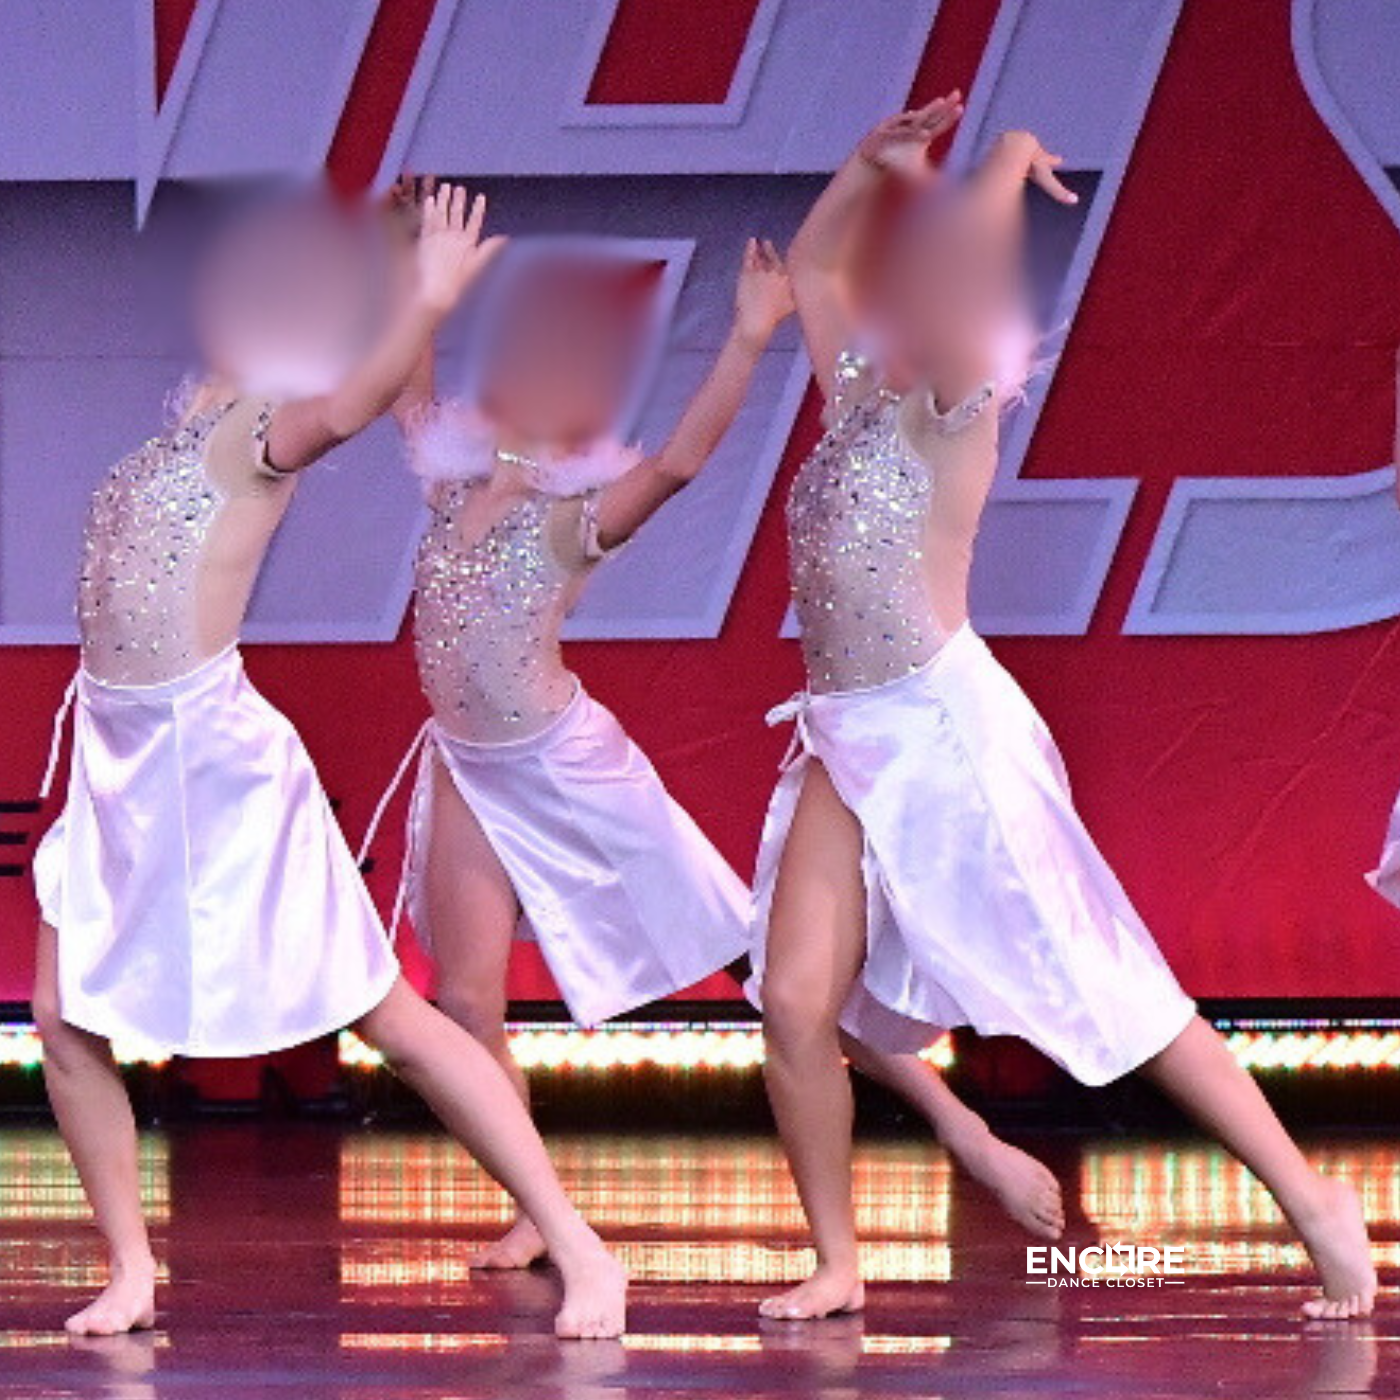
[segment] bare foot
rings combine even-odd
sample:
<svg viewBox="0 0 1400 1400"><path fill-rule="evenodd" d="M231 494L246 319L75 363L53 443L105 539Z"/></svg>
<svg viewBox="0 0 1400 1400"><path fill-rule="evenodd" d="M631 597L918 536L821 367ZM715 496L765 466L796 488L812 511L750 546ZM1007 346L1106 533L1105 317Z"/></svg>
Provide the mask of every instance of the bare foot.
<svg viewBox="0 0 1400 1400"><path fill-rule="evenodd" d="M803 1321L862 1311L864 1304L864 1286L855 1270L839 1270L820 1264L810 1278L793 1289L765 1300L760 1305L759 1312L763 1317L784 1321Z"/></svg>
<svg viewBox="0 0 1400 1400"><path fill-rule="evenodd" d="M529 1217L520 1216L505 1236L481 1250L471 1259L471 1268L490 1271L524 1270L547 1256L547 1245Z"/></svg>
<svg viewBox="0 0 1400 1400"><path fill-rule="evenodd" d="M576 1260L558 1260L565 1287L564 1301L555 1319L555 1332L558 1337L568 1339L613 1339L621 1336L625 1330L628 1277L620 1262L595 1237L595 1242Z"/></svg>
<svg viewBox="0 0 1400 1400"><path fill-rule="evenodd" d="M137 1330L151 1329L155 1324L154 1290L156 1268L153 1260L147 1264L114 1266L110 1283L93 1302L67 1319L64 1327L72 1336L113 1336Z"/></svg>
<svg viewBox="0 0 1400 1400"><path fill-rule="evenodd" d="M1048 1168L1025 1152L1001 1139L982 1124L978 1129L945 1144L956 1161L975 1179L995 1194L1007 1214L1031 1234L1047 1240L1059 1240L1065 1228L1065 1215L1060 1184Z"/></svg>
<svg viewBox="0 0 1400 1400"><path fill-rule="evenodd" d="M1304 1303L1303 1314L1315 1320L1363 1317L1371 1314L1378 1283L1361 1203L1355 1191L1344 1182L1327 1179L1320 1209L1306 1217L1292 1220L1322 1279L1323 1297Z"/></svg>

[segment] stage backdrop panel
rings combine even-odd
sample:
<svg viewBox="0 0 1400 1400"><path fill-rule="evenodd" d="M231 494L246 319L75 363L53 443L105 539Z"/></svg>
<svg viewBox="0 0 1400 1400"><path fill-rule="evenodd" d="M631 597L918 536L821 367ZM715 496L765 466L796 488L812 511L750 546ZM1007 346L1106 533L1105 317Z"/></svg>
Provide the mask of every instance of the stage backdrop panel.
<svg viewBox="0 0 1400 1400"><path fill-rule="evenodd" d="M342 184L385 183L402 167L456 174L488 190L494 226L515 236L588 230L666 268L668 328L630 427L646 446L660 443L725 332L736 255L751 232L787 240L826 174L879 114L961 85L969 112L947 158L963 166L1006 126L1031 125L1058 151L1083 202L1073 212L1031 201L1032 264L1050 363L1005 426L1003 460L974 578L974 617L1058 734L1084 814L1190 990L1209 997L1350 997L1400 994L1400 917L1364 887L1400 777L1400 512L1393 499L1393 357L1400 334L1400 102L1383 56L1400 51L1400 11L1377 0L870 0L723 0L697 28L675 0L374 4L154 0L77 23L62 0L0 10L0 475L0 1001L27 995L34 912L25 866L49 811L31 811L56 706L73 664L71 600L85 497L107 464L159 424L164 395L190 364L163 238L182 180L328 169ZM785 735L764 729L762 713L801 684L788 618L781 514L787 480L819 430L805 365L790 328L764 357L753 397L709 472L603 571L571 626L572 659L593 691L614 709L738 870L747 875ZM251 673L305 734L353 840L423 716L404 622L419 501L383 425L312 472L270 562L249 626ZM468 381L472 320L465 314L443 336L446 374ZM370 879L388 905L403 842L392 820ZM514 972L518 995L550 996L549 982L528 949ZM720 977L702 995L734 994Z"/></svg>

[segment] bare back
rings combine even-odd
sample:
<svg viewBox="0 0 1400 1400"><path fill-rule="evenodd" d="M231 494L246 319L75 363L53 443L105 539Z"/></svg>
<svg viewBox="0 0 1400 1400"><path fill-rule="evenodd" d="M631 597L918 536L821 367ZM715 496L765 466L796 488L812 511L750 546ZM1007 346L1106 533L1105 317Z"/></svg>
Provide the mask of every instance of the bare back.
<svg viewBox="0 0 1400 1400"><path fill-rule="evenodd" d="M153 685L180 677L237 641L262 561L290 502L296 479L266 467L263 438L270 415L269 406L255 400L241 400L194 415L171 434L152 439L117 464L95 492L88 517L78 603L84 668L97 679L120 685Z"/></svg>

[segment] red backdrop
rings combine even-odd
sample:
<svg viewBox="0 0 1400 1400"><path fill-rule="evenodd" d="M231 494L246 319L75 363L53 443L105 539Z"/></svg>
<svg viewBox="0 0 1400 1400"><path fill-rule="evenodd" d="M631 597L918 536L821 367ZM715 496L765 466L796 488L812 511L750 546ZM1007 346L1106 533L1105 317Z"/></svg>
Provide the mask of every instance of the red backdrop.
<svg viewBox="0 0 1400 1400"><path fill-rule="evenodd" d="M1124 638L1120 626L1170 486L1178 475L1268 475L1379 466L1391 459L1392 359L1400 330L1400 239L1305 99L1289 48L1288 7L1270 0L1188 0L1027 464L1028 475L1135 475L1143 482L1099 610L1085 638L997 640L996 649L1041 707L1064 748L1084 814L1190 990L1207 996L1370 996L1400 992L1400 918L1363 886L1400 776L1400 664L1394 624L1301 638ZM764 730L761 713L801 681L796 650L777 636L786 601L780 509L787 478L817 429L811 402L804 408L721 637L713 642L579 644L572 658L590 688L615 710L739 871L749 873L764 804L787 735ZM422 719L407 636L392 645L252 648L250 672L304 732L353 838L363 829L379 785ZM333 173L350 186L374 173L432 0L390 0L382 10L332 152ZM42 766L48 719L74 662L64 649L0 649L6 742L0 752L0 797L32 794ZM627 0L596 82L632 101L682 81L707 98L729 61L656 48L646 37L674 0ZM992 0L944 0L914 89L916 99L971 82L995 6ZM27 994L34 911L27 881L0 879L0 998ZM188 0L159 0L165 61L189 10ZM753 6L734 0L714 27L715 45L726 46ZM398 850L392 822L372 884L386 896ZM549 994L535 963L517 968L518 994Z"/></svg>

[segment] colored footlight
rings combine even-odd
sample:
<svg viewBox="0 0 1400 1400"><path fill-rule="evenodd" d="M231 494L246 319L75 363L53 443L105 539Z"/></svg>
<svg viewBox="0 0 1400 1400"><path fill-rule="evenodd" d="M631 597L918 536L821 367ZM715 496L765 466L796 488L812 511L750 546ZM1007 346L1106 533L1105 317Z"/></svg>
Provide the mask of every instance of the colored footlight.
<svg viewBox="0 0 1400 1400"><path fill-rule="evenodd" d="M528 1023L511 1025L511 1042L517 1060L527 1072L605 1072L629 1069L744 1072L759 1069L763 1060L762 1031L751 1022L668 1022L624 1023L583 1030L566 1023ZM1341 1028L1326 1021L1217 1022L1232 1053L1245 1069L1258 1072L1394 1071L1400 1068L1400 1024L1387 1021L1363 1029ZM33 1069L42 1064L42 1047L35 1028L26 1021L0 1025L0 1068ZM348 1030L339 1036L339 1060L346 1070L372 1071L383 1067L380 1055ZM115 1047L121 1064L161 1067L168 1057L135 1047ZM945 1036L922 1054L924 1059L943 1070L951 1067L956 1059L951 1039Z"/></svg>
<svg viewBox="0 0 1400 1400"><path fill-rule="evenodd" d="M657 1022L614 1024L587 1031L565 1024L517 1023L511 1027L511 1043L517 1061L528 1071L608 1071L640 1068L709 1071L757 1069L763 1062L763 1043L760 1028L744 1022L694 1024ZM1338 1029L1325 1022L1288 1021L1266 1022L1241 1021L1218 1024L1230 1049L1242 1066L1252 1072L1400 1070L1400 1026L1387 1022L1364 1029ZM348 1031L341 1035L341 1061L347 1068L370 1069L383 1063L375 1052ZM944 1037L923 1053L923 1058L940 1069L953 1067L955 1055L951 1037Z"/></svg>
<svg viewBox="0 0 1400 1400"><path fill-rule="evenodd" d="M764 1052L762 1030L751 1022L651 1022L611 1024L585 1031L567 1023L513 1023L509 1029L513 1055L525 1071L608 1071L634 1069L693 1071L749 1071L761 1068ZM341 1065L355 1069L373 1069L383 1064L379 1054L349 1031L340 1034ZM922 1057L939 1068L948 1069L955 1061L951 1039L943 1036Z"/></svg>

